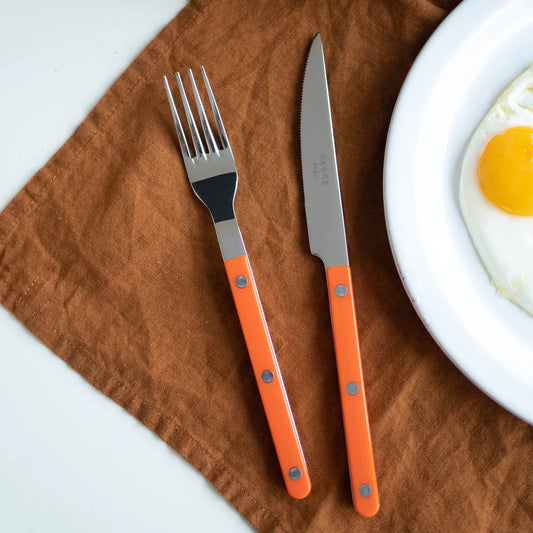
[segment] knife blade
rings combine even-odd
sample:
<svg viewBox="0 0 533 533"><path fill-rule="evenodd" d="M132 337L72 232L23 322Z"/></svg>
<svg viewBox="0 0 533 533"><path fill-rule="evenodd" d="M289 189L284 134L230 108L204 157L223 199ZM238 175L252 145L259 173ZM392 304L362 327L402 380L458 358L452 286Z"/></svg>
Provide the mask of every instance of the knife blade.
<svg viewBox="0 0 533 533"><path fill-rule="evenodd" d="M304 75L300 124L302 168L307 225L311 252L322 260L325 265L335 350L353 502L358 513L366 517L374 516L379 508L379 499L367 410L355 311L351 273L349 264L331 113L329 94L321 35L317 32L310 49Z"/></svg>

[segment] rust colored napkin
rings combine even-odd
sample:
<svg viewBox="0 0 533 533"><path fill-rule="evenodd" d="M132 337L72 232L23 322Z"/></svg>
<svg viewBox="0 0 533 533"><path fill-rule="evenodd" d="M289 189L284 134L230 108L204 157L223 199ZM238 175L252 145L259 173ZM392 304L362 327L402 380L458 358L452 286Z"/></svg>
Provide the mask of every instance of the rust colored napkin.
<svg viewBox="0 0 533 533"><path fill-rule="evenodd" d="M206 476L258 531L314 532L387 531L533 531L533 429L500 407L469 382L438 348L417 317L396 273L386 235L382 199L382 168L385 138L395 99L409 67L424 42L456 2L441 0L276 1L196 0L171 21L116 82L63 147L18 194L0 216L0 300L27 328L93 385L139 419ZM208 212L193 195L181 161L161 75L206 64L232 145L240 175L236 208L313 481L311 496L295 502L286 494ZM311 39L320 30L325 46L349 250L351 257L371 426L382 509L374 519L360 518L352 507L323 264L309 253L304 213L299 150L299 104L304 64Z"/></svg>

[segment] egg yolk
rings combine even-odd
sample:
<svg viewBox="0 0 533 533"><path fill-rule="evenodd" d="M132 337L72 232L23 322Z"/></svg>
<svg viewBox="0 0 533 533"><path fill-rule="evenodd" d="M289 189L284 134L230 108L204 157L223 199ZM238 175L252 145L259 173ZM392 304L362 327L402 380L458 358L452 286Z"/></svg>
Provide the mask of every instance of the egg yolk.
<svg viewBox="0 0 533 533"><path fill-rule="evenodd" d="M487 144L478 163L478 176L481 189L488 200L502 210L513 215L526 216L533 216L533 128L527 127L514 127L495 135Z"/></svg>

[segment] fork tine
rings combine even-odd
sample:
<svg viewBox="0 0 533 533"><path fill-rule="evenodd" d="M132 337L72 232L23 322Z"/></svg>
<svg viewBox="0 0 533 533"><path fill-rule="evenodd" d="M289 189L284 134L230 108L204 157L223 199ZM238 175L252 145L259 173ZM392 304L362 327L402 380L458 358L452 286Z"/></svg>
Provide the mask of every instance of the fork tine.
<svg viewBox="0 0 533 533"><path fill-rule="evenodd" d="M183 157L191 158L186 138L175 104L168 81L167 77L164 75L163 77L168 99L178 136L178 138Z"/></svg>
<svg viewBox="0 0 533 533"><path fill-rule="evenodd" d="M215 139L212 132L201 98L197 87L193 73L191 69L189 69L189 75L200 119L205 138L206 138L209 149L210 152L218 154L218 150Z"/></svg>
<svg viewBox="0 0 533 533"><path fill-rule="evenodd" d="M196 156L201 156L205 157L206 153L194 119L185 91L182 80L180 75L177 71L175 75L178 82L180 92L187 119L191 133L193 143L195 147Z"/></svg>
<svg viewBox="0 0 533 533"><path fill-rule="evenodd" d="M208 95L215 120L216 125L221 139L223 149L229 148L229 143L223 123L209 82L207 75L203 66L201 67L202 74Z"/></svg>

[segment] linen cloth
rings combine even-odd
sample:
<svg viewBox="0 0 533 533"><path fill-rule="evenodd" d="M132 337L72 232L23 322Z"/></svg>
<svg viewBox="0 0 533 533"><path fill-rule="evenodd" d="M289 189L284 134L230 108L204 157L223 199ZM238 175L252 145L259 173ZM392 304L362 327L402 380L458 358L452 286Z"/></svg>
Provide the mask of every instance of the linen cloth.
<svg viewBox="0 0 533 533"><path fill-rule="evenodd" d="M263 532L434 531L533 531L533 429L494 403L463 376L436 345L413 310L395 269L386 233L382 200L382 169L385 140L394 102L410 65L427 38L457 2L420 0L249 0L194 0L170 22L120 77L67 142L0 214L0 300L27 328L77 372L147 426L198 469L256 530ZM308 499L295 501L286 493L208 212L195 197L185 175L161 76L206 65L241 175L235 205L314 486ZM370 421L382 507L375 519L360 518L352 507L323 263L309 253L303 202L299 148L300 91L308 48L315 32L320 31L324 42L349 251L351 260Z"/></svg>

